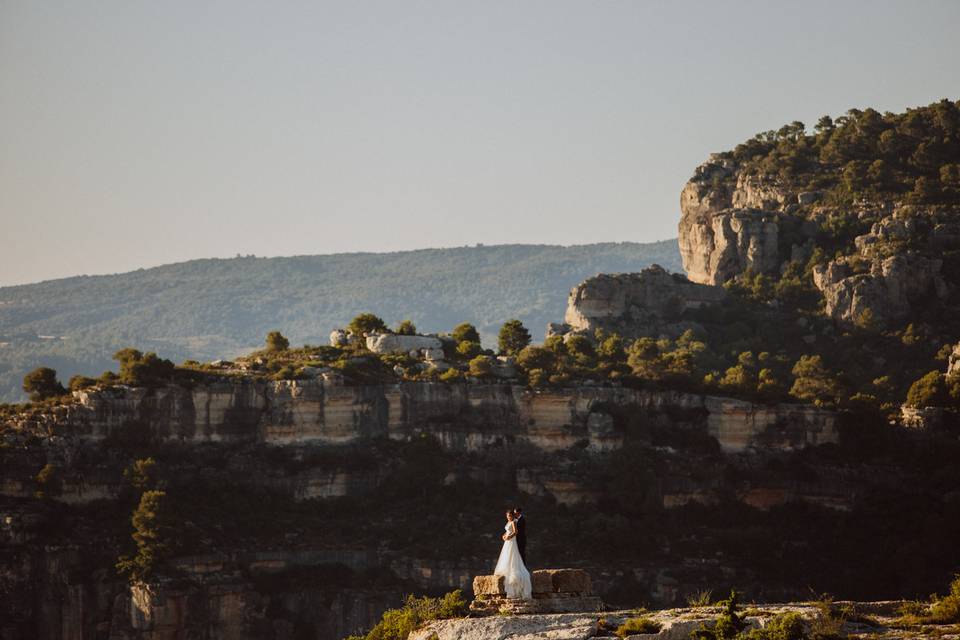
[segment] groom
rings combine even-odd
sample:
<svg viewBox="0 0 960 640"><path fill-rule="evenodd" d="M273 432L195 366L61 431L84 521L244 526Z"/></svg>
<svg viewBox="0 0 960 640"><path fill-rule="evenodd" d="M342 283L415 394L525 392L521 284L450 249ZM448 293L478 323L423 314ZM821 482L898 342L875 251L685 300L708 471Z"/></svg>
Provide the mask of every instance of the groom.
<svg viewBox="0 0 960 640"><path fill-rule="evenodd" d="M516 537L518 547L521 558L526 566L526 557L525 553L526 547L526 520L523 515L521 507L516 507L514 510L516 529L517 530Z"/></svg>

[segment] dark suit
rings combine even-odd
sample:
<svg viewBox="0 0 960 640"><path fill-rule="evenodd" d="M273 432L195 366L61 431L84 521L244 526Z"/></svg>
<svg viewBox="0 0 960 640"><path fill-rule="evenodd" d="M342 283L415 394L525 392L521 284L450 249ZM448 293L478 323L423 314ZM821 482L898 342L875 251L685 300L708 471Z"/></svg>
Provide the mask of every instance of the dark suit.
<svg viewBox="0 0 960 640"><path fill-rule="evenodd" d="M516 528L516 538L519 552L524 563L526 566L526 557L525 553L526 547L526 519L524 516L520 516L515 522Z"/></svg>

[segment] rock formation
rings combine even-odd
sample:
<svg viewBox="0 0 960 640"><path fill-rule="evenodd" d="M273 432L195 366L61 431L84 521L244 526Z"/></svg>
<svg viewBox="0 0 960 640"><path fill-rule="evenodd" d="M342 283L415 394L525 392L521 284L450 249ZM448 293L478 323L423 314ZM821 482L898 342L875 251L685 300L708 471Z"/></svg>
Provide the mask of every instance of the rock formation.
<svg viewBox="0 0 960 640"><path fill-rule="evenodd" d="M578 569L549 569L531 571L533 600L507 599L503 576L488 575L475 577L473 583L474 600L469 607L472 612L479 615L486 615L520 613L555 613L601 611L603 606L600 599L593 595L590 577L586 571Z"/></svg>
<svg viewBox="0 0 960 640"><path fill-rule="evenodd" d="M691 325L678 321L683 311L723 301L726 293L722 288L693 283L681 275L668 273L656 264L638 273L626 274L600 274L586 280L570 291L564 326L556 325L548 326L548 334L554 335L574 331L591 335L598 329L615 332L624 337L657 336L663 333L678 335Z"/></svg>

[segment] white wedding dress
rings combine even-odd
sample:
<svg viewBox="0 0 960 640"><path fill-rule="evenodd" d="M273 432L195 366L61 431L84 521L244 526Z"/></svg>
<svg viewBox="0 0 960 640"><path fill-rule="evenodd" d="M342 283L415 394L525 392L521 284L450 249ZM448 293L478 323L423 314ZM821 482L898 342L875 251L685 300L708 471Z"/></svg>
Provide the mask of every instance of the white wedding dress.
<svg viewBox="0 0 960 640"><path fill-rule="evenodd" d="M493 575L501 575L505 577L505 590L507 598L520 598L528 600L532 598L532 590L531 575L523 563L515 535L515 526L514 522L508 522L505 528L505 532L513 536L504 542L495 570Z"/></svg>

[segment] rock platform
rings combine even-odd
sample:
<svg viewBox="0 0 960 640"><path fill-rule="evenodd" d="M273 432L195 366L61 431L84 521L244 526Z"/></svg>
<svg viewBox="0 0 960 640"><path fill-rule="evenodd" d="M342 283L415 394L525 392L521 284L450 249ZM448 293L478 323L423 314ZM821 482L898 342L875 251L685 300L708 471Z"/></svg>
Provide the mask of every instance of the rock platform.
<svg viewBox="0 0 960 640"><path fill-rule="evenodd" d="M475 598L469 607L472 612L479 615L510 614L531 614L585 612L599 612L603 606L602 601L592 593L592 584L588 572L578 569L547 569L533 571L531 575L532 583L532 600L527 600L507 597L505 589L503 576L489 575L475 577L473 583Z"/></svg>

